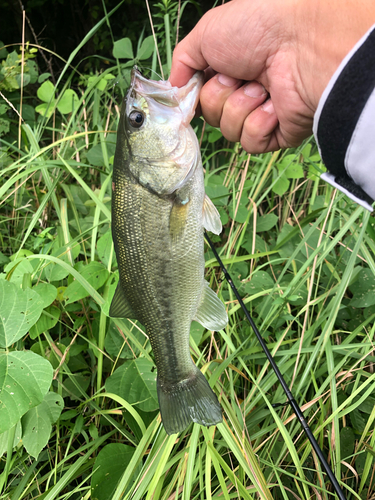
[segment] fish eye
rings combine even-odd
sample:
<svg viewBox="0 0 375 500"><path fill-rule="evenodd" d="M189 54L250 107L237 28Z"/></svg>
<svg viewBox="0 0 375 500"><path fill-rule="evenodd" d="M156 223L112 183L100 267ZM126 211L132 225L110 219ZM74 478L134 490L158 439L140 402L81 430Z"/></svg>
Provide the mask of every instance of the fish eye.
<svg viewBox="0 0 375 500"><path fill-rule="evenodd" d="M134 128L140 128L144 122L145 118L145 116L142 112L135 110L130 113L128 118L129 120L130 125Z"/></svg>

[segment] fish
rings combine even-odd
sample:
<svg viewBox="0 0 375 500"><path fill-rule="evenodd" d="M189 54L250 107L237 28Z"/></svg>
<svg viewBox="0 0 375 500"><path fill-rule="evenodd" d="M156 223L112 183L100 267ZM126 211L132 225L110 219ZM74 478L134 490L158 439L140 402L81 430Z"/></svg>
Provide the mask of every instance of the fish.
<svg viewBox="0 0 375 500"><path fill-rule="evenodd" d="M194 319L209 330L221 330L227 325L228 319L224 304L210 287L204 276L204 229L219 235L223 227L217 209L205 193L203 170L198 140L190 124L194 115L204 75L199 71L181 88L173 87L168 80L148 80L136 67L132 70L130 87L121 107L113 169L112 202L112 233L119 270L119 281L110 306L109 317L135 319L144 325L152 347L157 371L157 391L162 423L168 435L184 431L192 421L207 427L222 422L222 410L217 397L203 374L194 363L190 353L189 340L191 323Z"/></svg>

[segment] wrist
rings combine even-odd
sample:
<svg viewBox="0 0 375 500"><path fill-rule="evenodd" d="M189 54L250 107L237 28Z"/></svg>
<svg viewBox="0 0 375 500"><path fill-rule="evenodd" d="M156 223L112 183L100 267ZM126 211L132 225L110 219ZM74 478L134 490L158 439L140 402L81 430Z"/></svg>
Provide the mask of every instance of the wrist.
<svg viewBox="0 0 375 500"><path fill-rule="evenodd" d="M327 0L296 0L296 18L295 29L297 30L296 37L300 48L297 60L302 87L301 94L305 96L306 104L315 111L323 92L337 68L348 53L375 22L375 2L371 0L361 1L360 8L355 0L325 1Z"/></svg>

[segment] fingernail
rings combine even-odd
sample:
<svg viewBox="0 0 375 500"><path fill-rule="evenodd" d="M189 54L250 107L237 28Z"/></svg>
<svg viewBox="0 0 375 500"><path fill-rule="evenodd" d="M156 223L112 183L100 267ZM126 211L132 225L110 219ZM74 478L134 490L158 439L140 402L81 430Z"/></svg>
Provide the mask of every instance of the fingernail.
<svg viewBox="0 0 375 500"><path fill-rule="evenodd" d="M266 94L266 91L264 87L259 83L255 81L252 81L244 86L244 93L248 96L255 98L259 97Z"/></svg>
<svg viewBox="0 0 375 500"><path fill-rule="evenodd" d="M270 114L273 114L274 112L274 106L272 101L270 100L272 99L269 99L262 105L262 109L266 112Z"/></svg>
<svg viewBox="0 0 375 500"><path fill-rule="evenodd" d="M231 87L238 83L239 80L223 74L218 74L217 77L218 81L223 85L229 87Z"/></svg>

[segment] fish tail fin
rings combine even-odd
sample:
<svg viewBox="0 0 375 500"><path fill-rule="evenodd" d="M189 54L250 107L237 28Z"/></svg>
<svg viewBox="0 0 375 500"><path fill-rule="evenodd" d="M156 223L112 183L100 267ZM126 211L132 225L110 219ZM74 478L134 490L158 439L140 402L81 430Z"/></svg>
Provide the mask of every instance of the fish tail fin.
<svg viewBox="0 0 375 500"><path fill-rule="evenodd" d="M192 422L198 423L207 427L222 422L222 410L217 397L211 388L206 379L197 367L191 377L173 385L163 383L158 376L157 387L161 416L164 427L168 435L174 434L182 431Z"/></svg>

